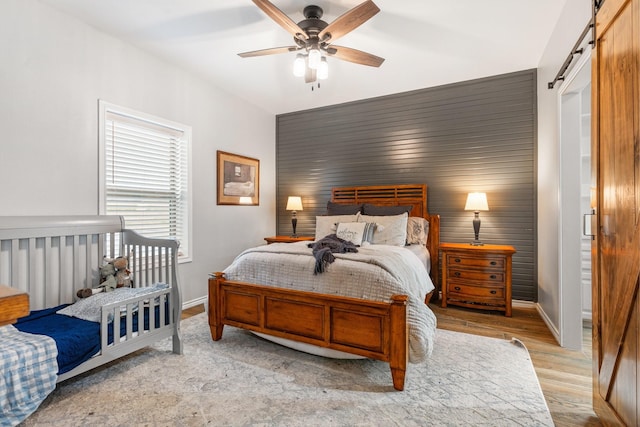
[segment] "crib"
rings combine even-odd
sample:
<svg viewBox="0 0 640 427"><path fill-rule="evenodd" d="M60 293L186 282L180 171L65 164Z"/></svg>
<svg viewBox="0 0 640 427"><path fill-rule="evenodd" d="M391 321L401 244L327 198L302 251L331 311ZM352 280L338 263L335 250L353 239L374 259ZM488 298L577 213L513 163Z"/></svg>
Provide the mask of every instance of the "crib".
<svg viewBox="0 0 640 427"><path fill-rule="evenodd" d="M100 315L98 351L87 360L57 376L57 382L61 382L149 345L163 338L172 337L172 353L182 354L183 348L180 331L180 319L182 305L177 268L179 242L168 239L147 238L125 228L124 218L120 216L52 216L46 217L25 216L21 217L0 217L0 283L28 293L31 312L71 303L77 300L76 293L80 288L94 288L99 286L99 269L105 259L125 255L129 257L129 267L132 272L134 288L150 288L147 293L102 306ZM164 285L152 290L159 283Z"/></svg>

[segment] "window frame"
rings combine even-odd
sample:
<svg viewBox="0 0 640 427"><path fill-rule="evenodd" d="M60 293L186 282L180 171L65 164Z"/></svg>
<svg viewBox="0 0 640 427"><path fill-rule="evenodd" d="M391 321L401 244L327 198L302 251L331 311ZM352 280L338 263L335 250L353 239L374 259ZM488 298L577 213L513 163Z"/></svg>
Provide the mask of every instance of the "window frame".
<svg viewBox="0 0 640 427"><path fill-rule="evenodd" d="M98 172L98 211L100 215L105 215L107 210L106 171L106 148L107 144L106 139L107 114L114 114L122 116L127 120L131 120L148 123L152 126L165 128L183 133L182 139L186 142L187 181L186 212L184 219L186 223L186 242L180 241L180 246L186 255L178 255L178 263L192 262L193 256L193 224L192 195L193 191L192 178L192 157L191 153L192 143L192 127L186 125L132 109L107 102L99 99L98 136L99 147Z"/></svg>

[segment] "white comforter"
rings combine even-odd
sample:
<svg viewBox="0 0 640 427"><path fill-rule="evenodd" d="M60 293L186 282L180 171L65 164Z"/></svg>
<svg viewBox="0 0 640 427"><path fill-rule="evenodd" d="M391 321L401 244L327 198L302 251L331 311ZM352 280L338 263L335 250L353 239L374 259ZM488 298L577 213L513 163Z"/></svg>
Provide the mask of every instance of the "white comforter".
<svg viewBox="0 0 640 427"><path fill-rule="evenodd" d="M336 258L335 262L329 265L325 273L314 275L315 259L306 241L296 243L279 243L251 248L240 254L224 272L227 279L272 286L291 288L308 291L352 297L377 301L388 302L392 295L401 294L408 295L409 350L410 362L415 363L423 362L432 353L437 318L424 302L425 297L434 287L424 265L414 253L402 247L383 245L371 245L358 248L358 253L334 254Z"/></svg>

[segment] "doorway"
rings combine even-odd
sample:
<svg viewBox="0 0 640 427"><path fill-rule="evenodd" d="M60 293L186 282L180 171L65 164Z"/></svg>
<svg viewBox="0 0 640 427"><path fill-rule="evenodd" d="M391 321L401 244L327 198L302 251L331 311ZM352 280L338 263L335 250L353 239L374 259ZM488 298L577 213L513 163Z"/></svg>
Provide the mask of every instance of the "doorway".
<svg viewBox="0 0 640 427"><path fill-rule="evenodd" d="M591 237L583 234L585 215L591 213L591 68L591 50L587 45L583 54L568 75L559 91L560 115L560 207L561 216L559 234L560 256L560 344L564 347L577 350L582 349L582 338L583 320L591 320Z"/></svg>

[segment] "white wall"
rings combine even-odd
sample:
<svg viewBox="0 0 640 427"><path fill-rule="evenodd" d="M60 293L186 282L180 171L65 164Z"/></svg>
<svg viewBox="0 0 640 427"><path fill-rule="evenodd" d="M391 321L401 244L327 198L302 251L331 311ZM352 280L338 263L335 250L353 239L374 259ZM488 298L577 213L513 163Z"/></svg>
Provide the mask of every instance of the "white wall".
<svg viewBox="0 0 640 427"><path fill-rule="evenodd" d="M275 117L207 83L202 79L34 0L3 0L0 18L0 123L2 134L0 149L0 215L58 215L98 213L98 99L192 126L193 186L193 262L181 265L180 272L184 301L188 302L206 296L208 273L223 269L241 249L263 242L262 238L275 232ZM216 153L218 149L260 159L260 206L216 206Z"/></svg>
<svg viewBox="0 0 640 427"><path fill-rule="evenodd" d="M538 287L538 302L540 311L554 333L558 338L561 324L560 262L559 237L561 233L559 220L561 216L559 199L560 177L560 163L558 107L558 83L553 90L547 89L547 83L553 80L580 35L590 19L591 11L591 3L581 0L567 0L562 13L540 61L538 69Z"/></svg>

